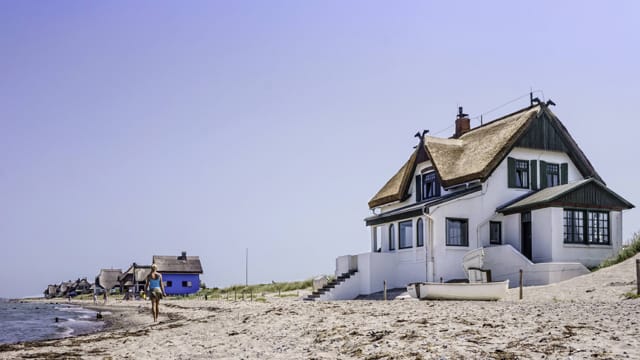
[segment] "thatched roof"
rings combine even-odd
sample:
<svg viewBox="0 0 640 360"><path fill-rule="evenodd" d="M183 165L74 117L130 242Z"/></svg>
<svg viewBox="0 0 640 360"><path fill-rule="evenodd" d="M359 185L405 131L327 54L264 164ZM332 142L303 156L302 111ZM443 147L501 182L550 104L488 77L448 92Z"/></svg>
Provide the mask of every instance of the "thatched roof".
<svg viewBox="0 0 640 360"><path fill-rule="evenodd" d="M119 285L119 277L122 273L122 269L101 269L99 274L96 278L96 284L102 287L103 289L108 290L112 289L114 286Z"/></svg>
<svg viewBox="0 0 640 360"><path fill-rule="evenodd" d="M515 142L516 136L523 132L526 124L538 114L540 107L536 106L492 122L480 127L473 129L456 139L443 139L427 136L425 142L427 150L440 177L442 185L446 187L480 178L486 178L495 165L501 161L509 150L511 145Z"/></svg>
<svg viewBox="0 0 640 360"><path fill-rule="evenodd" d="M395 201L403 201L405 192L401 191L410 185L412 177L416 165L417 151L416 149L409 159L398 171L374 196L369 203L370 208L383 204Z"/></svg>
<svg viewBox="0 0 640 360"><path fill-rule="evenodd" d="M133 281L135 274L135 279L138 283L146 280L146 278L151 271L151 265L138 265L134 262L126 271L119 276L119 281Z"/></svg>
<svg viewBox="0 0 640 360"><path fill-rule="evenodd" d="M544 118L548 120L555 130L575 164L585 177L590 176L602 181L593 167L555 115L544 105L535 105L520 110L470 130L457 138L441 138L425 136L424 145L420 144L405 164L382 188L369 202L369 207L372 208L395 201L402 201L408 197L410 184L418 162L415 158L430 159L439 177L443 187L448 188L467 182L475 180L485 181L527 131L535 121ZM419 157L421 151L426 151L426 157Z"/></svg>
<svg viewBox="0 0 640 360"><path fill-rule="evenodd" d="M198 256L188 256L183 251L183 254L179 256L162 256L154 255L152 259L154 264L157 264L159 273L195 273L202 274L203 272L200 260Z"/></svg>

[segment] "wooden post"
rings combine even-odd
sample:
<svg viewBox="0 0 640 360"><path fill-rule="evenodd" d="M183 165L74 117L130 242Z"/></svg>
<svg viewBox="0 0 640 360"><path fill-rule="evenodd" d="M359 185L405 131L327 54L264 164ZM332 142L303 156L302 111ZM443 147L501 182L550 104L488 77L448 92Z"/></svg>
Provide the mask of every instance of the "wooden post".
<svg viewBox="0 0 640 360"><path fill-rule="evenodd" d="M383 282L383 297L386 302L387 300L387 283L385 279Z"/></svg>
<svg viewBox="0 0 640 360"><path fill-rule="evenodd" d="M250 301L253 301L253 297L252 288L250 291Z"/></svg>
<svg viewBox="0 0 640 360"><path fill-rule="evenodd" d="M637 287L637 294L640 295L640 259L636 259L636 269Z"/></svg>
<svg viewBox="0 0 640 360"><path fill-rule="evenodd" d="M519 299L522 300L523 298L523 271L521 268L519 271L519 279L520 283L519 288Z"/></svg>
<svg viewBox="0 0 640 360"><path fill-rule="evenodd" d="M242 301L246 300L245 299L245 291L243 288L242 295Z"/></svg>
<svg viewBox="0 0 640 360"><path fill-rule="evenodd" d="M234 301L237 301L237 289L234 289Z"/></svg>

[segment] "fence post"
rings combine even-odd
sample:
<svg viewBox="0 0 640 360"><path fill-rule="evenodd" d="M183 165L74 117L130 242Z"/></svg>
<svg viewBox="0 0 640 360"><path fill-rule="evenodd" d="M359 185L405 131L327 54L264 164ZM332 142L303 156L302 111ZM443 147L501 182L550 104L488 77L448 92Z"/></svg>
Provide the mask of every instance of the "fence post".
<svg viewBox="0 0 640 360"><path fill-rule="evenodd" d="M637 288L637 294L640 295L640 259L636 259L636 270Z"/></svg>
<svg viewBox="0 0 640 360"><path fill-rule="evenodd" d="M237 289L234 289L234 301L237 301Z"/></svg>
<svg viewBox="0 0 640 360"><path fill-rule="evenodd" d="M252 288L250 291L250 301L253 301L253 297Z"/></svg>
<svg viewBox="0 0 640 360"><path fill-rule="evenodd" d="M387 301L387 283L385 279L383 282L383 296L385 301Z"/></svg>
<svg viewBox="0 0 640 360"><path fill-rule="evenodd" d="M519 283L520 281L519 288L519 299L522 300L523 298L523 271L521 268L519 271Z"/></svg>

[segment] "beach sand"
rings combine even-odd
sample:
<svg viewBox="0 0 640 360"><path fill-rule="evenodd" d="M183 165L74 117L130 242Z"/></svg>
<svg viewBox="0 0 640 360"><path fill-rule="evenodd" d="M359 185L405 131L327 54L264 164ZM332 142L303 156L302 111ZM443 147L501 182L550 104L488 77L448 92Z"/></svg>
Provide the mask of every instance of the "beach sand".
<svg viewBox="0 0 640 360"><path fill-rule="evenodd" d="M640 299L626 300L622 294L636 291L635 259L629 259L624 263L554 285L524 288L524 300L518 300L518 289L511 289L506 300L494 302L444 301L420 301L402 296L391 301L367 300L324 302L308 302L295 298L268 297L266 302L211 300L162 300L160 322L154 325L147 301L113 301L104 308L112 313L104 316L112 325L107 331L71 338L0 346L0 359L36 358L41 359L75 358L102 359L428 359L640 359ZM82 304L92 308L92 301Z"/></svg>

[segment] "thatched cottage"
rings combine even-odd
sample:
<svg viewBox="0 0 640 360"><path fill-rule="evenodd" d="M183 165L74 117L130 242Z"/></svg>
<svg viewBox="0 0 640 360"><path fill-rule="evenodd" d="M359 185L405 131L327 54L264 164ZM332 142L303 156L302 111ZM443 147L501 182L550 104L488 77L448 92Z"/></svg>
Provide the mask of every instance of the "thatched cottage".
<svg viewBox="0 0 640 360"><path fill-rule="evenodd" d="M381 291L385 280L389 288L403 287L412 282L428 281L433 282L465 279L468 266L490 269L494 281L510 279L512 287L518 284L519 269L524 269L524 285L547 284L585 273L604 259L617 253L622 245L622 211L634 206L609 188L565 127L550 109L551 102L543 103L533 98L530 106L471 129L470 120L460 107L455 123L455 132L451 138L440 138L418 133L418 145L403 165L371 199L368 204L374 215L364 219L371 231L370 252L339 257L336 261L336 275L345 280L315 297L321 299L352 299L359 295Z"/></svg>
<svg viewBox="0 0 640 360"><path fill-rule="evenodd" d="M96 277L95 282L96 288L100 288L108 293L112 291L120 292L123 290L120 286L119 278L122 273L122 269L101 269L99 274Z"/></svg>
<svg viewBox="0 0 640 360"><path fill-rule="evenodd" d="M121 287L127 293L130 289L133 293L138 294L144 290L146 279L149 274L151 270L151 265L139 265L134 262L125 272L120 275L118 279Z"/></svg>

